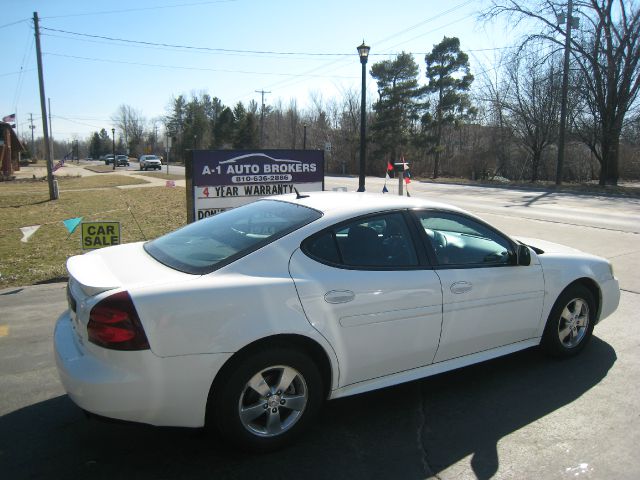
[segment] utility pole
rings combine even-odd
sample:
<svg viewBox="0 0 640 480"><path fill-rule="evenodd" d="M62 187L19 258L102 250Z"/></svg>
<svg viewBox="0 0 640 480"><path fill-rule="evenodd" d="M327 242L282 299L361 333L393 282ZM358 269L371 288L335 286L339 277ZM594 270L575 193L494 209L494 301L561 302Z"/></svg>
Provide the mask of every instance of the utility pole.
<svg viewBox="0 0 640 480"><path fill-rule="evenodd" d="M271 91L267 91L261 90L260 91L256 90L255 92L257 93L261 93L261 117L260 138L260 145L261 149L263 147L264 139L264 114L265 110L264 95L268 93L271 93Z"/></svg>
<svg viewBox="0 0 640 480"><path fill-rule="evenodd" d="M45 98L44 83L41 48L40 42L39 21L37 12L34 12L33 16L35 37L39 84L40 99L42 114L43 129L47 171L48 181L50 200L56 200L58 197L58 192L54 185L51 151L50 147L47 120L47 110Z"/></svg>
<svg viewBox="0 0 640 480"><path fill-rule="evenodd" d="M34 131L36 127L34 126L33 121L33 115L34 114L30 113L30 124L29 128L31 129L31 159L33 160L35 156L34 137Z"/></svg>
<svg viewBox="0 0 640 480"><path fill-rule="evenodd" d="M156 152L156 147L158 132L158 127L157 123L154 122L154 131L153 148L153 152L151 153L155 154Z"/></svg>
<svg viewBox="0 0 640 480"><path fill-rule="evenodd" d="M570 55L571 45L571 33L573 21L572 13L573 9L573 4L572 0L568 0L566 22L566 34L564 50L564 67L562 82L562 93L559 131L557 164L556 179L556 185L561 185L563 178L563 168L565 149L565 137L567 110L567 105Z"/></svg>
<svg viewBox="0 0 640 480"><path fill-rule="evenodd" d="M48 117L49 125L49 132L50 146L52 158L53 159L55 158L55 154L53 137L52 132L51 108L50 98L50 97L46 100L48 100L48 111L49 119Z"/></svg>

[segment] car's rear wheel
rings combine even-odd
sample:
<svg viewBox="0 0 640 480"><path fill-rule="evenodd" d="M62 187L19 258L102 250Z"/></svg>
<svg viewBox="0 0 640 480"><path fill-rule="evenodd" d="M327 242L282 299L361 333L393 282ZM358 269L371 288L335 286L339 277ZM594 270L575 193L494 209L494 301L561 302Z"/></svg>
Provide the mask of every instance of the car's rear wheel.
<svg viewBox="0 0 640 480"><path fill-rule="evenodd" d="M577 284L569 287L559 296L550 313L543 335L541 344L546 351L552 355L562 357L572 356L580 352L586 345L591 338L596 318L596 308L593 294L586 287Z"/></svg>
<svg viewBox="0 0 640 480"><path fill-rule="evenodd" d="M277 449L288 443L305 429L316 414L322 403L323 397L322 379L318 369L311 359L303 353L289 348L277 347L267 350L262 350L243 359L225 376L225 381L215 385L222 390L215 393L207 414L207 421L213 420L221 433L241 448L252 451L269 451Z"/></svg>

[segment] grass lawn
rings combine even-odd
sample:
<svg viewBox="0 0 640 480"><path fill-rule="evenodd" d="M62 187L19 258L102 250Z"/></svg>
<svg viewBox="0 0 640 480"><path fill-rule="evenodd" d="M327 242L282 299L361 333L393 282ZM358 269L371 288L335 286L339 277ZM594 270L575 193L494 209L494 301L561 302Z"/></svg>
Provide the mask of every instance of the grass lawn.
<svg viewBox="0 0 640 480"><path fill-rule="evenodd" d="M48 186L46 182L0 182L0 288L28 285L66 277L65 261L68 257L82 253L79 227L70 236L62 221L66 219L80 217L87 221L120 221L123 244L157 237L186 223L186 197L184 188L153 187L136 189L116 189L114 185L145 183L142 179L120 176L59 178L60 199L53 201L48 201ZM27 243L21 242L22 234L19 227L41 225ZM110 185L104 184L108 178Z"/></svg>

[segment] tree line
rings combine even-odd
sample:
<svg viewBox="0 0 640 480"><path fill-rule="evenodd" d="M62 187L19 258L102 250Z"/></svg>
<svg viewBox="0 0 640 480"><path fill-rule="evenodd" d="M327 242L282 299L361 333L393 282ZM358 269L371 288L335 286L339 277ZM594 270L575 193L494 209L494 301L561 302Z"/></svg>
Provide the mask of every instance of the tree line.
<svg viewBox="0 0 640 480"><path fill-rule="evenodd" d="M495 0L483 14L486 20L501 16L523 24L528 20L532 31L495 60L494 67L472 75L468 56L463 50L457 37L445 37L418 63L412 54L403 52L390 59L370 64L369 75L374 80L376 95L370 96L366 114L368 151L366 175L384 175L387 162L409 161L413 175L437 178L443 176L537 181L555 179L562 92L563 55L569 21L573 27L570 45L569 87L567 91L566 157L561 180L617 184L619 178L640 178L640 113L637 99L640 86L640 8L636 1L577 0L571 18L567 18L567 2L552 0ZM170 159L182 162L188 149L312 148L325 150L327 173L356 174L359 167L360 91L346 89L340 98L324 98L320 92L311 92L309 106L301 110L295 100L260 105L254 101L226 106L220 98L201 92L171 98L165 116L150 125L139 112L127 105L120 106L112 119L117 129L116 152L137 156L143 153L162 154L170 140ZM80 145L95 158L112 150L110 131L102 130Z"/></svg>

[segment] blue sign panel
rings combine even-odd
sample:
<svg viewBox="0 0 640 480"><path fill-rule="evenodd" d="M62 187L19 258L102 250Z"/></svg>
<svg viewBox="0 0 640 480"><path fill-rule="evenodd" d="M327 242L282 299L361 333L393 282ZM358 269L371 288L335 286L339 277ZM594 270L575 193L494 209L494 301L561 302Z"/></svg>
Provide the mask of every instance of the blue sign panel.
<svg viewBox="0 0 640 480"><path fill-rule="evenodd" d="M187 171L189 190L188 194L189 221L197 220L249 202L265 196L293 193L296 188L299 192L323 190L324 184L324 152L320 150L257 150L249 151L227 150L204 150L192 152Z"/></svg>

